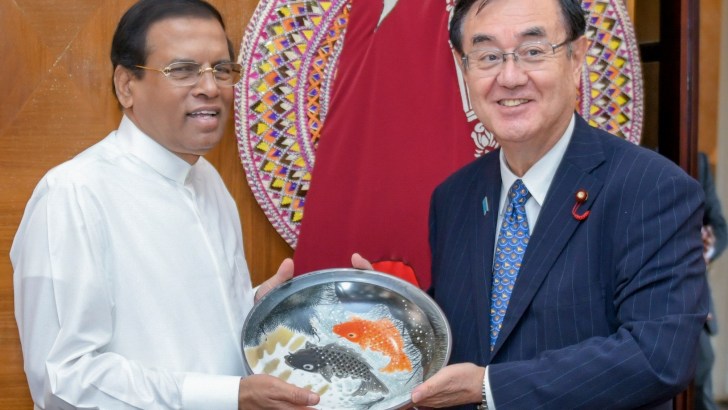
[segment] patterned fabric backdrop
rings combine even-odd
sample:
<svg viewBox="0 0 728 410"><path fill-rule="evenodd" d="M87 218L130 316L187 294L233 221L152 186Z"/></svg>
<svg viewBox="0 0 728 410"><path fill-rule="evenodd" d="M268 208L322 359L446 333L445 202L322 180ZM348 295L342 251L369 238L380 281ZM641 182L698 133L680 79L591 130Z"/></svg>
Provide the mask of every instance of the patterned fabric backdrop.
<svg viewBox="0 0 728 410"><path fill-rule="evenodd" d="M423 287L429 286L429 255L426 241L429 195L434 186L455 169L496 147L492 134L476 120L447 39L447 27L454 0L261 0L246 30L240 54L245 76L236 89L236 128L239 150L247 179L260 206L281 236L295 249L297 273L335 266L347 266L354 250ZM591 124L638 144L642 125L642 81L635 34L621 0L583 0L583 8L589 12L587 36L591 42L582 81L580 101L576 108Z"/></svg>

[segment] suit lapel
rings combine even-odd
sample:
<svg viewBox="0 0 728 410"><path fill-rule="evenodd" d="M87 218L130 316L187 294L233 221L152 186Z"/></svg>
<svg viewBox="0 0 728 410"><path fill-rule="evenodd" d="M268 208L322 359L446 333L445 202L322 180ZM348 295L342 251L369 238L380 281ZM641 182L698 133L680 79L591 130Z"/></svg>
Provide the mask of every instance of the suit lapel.
<svg viewBox="0 0 728 410"><path fill-rule="evenodd" d="M495 242L495 231L500 203L501 180L499 162L499 151L486 154L490 156L478 172L478 180L474 195L478 202L479 210L473 213L473 219L469 225L474 239L471 243L471 249L465 250L471 255L470 264L470 274L472 290L479 296L475 298L476 308L476 324L479 337L480 349L483 356L483 360L488 361L490 350L489 338L490 324L490 300L492 275L493 253ZM483 212L482 200L487 197L488 211Z"/></svg>
<svg viewBox="0 0 728 410"><path fill-rule="evenodd" d="M575 195L578 190L585 189L589 194L588 200L579 207L580 214L589 210L598 196L603 182L589 173L604 161L604 157L599 139L592 133L591 128L578 114L573 136L555 175L546 197L530 239L499 335L492 356L494 356L507 339L530 304L543 281L558 257L564 249L576 228L586 221L579 221L572 216L572 209L575 203Z"/></svg>

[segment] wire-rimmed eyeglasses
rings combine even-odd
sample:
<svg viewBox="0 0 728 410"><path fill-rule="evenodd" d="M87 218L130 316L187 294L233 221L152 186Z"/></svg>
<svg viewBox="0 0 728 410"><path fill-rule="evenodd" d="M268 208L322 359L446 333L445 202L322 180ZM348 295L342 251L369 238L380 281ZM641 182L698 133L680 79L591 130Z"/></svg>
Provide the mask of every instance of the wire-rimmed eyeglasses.
<svg viewBox="0 0 728 410"><path fill-rule="evenodd" d="M486 48L473 50L461 58L465 69L479 77L491 77L496 75L500 72L502 65L506 60L506 56L512 55L514 63L524 70L529 71L541 69L545 61L555 56L557 49L571 42L571 40L566 40L557 44L553 44L543 41L530 42L524 43L518 46L511 52L506 52L497 48Z"/></svg>
<svg viewBox="0 0 728 410"><path fill-rule="evenodd" d="M200 79L205 72L211 72L217 85L225 87L232 87L241 79L242 65L230 62L219 63L211 67L205 67L201 64L193 62L175 62L161 69L153 68L140 65L134 65L138 68L160 72L176 86L182 87L195 85Z"/></svg>

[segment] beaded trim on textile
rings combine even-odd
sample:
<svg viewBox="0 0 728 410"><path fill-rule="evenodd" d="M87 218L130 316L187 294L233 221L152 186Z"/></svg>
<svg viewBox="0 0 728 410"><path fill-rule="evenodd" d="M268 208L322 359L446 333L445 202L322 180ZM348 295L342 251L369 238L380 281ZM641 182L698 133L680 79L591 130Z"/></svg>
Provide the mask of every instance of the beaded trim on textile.
<svg viewBox="0 0 728 410"><path fill-rule="evenodd" d="M621 0L584 0L582 4L584 9L590 13L587 19L587 38L591 43L586 59L582 80L579 111L590 124L614 134L636 144L640 142L643 120L643 86L640 60L638 50L638 45L632 24Z"/></svg>
<svg viewBox="0 0 728 410"><path fill-rule="evenodd" d="M243 79L235 88L235 122L239 153L253 194L269 220L287 243L295 248L315 158L315 152L327 111L331 86L347 26L350 7L347 0L318 1L282 0L261 0L245 32L240 55L243 68Z"/></svg>

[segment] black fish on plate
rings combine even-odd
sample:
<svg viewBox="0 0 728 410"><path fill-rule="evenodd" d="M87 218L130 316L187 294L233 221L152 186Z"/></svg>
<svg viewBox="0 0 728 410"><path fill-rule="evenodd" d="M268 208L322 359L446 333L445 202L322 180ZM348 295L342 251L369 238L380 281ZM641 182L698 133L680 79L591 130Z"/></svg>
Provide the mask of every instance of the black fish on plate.
<svg viewBox="0 0 728 410"><path fill-rule="evenodd" d="M349 377L363 380L359 387L352 395L361 396L371 392L388 394L389 390L371 371L371 366L357 353L345 347L340 346L334 343L323 346L318 346L306 341L306 347L285 356L285 362L293 368L319 374L330 383L332 376L343 378Z"/></svg>

